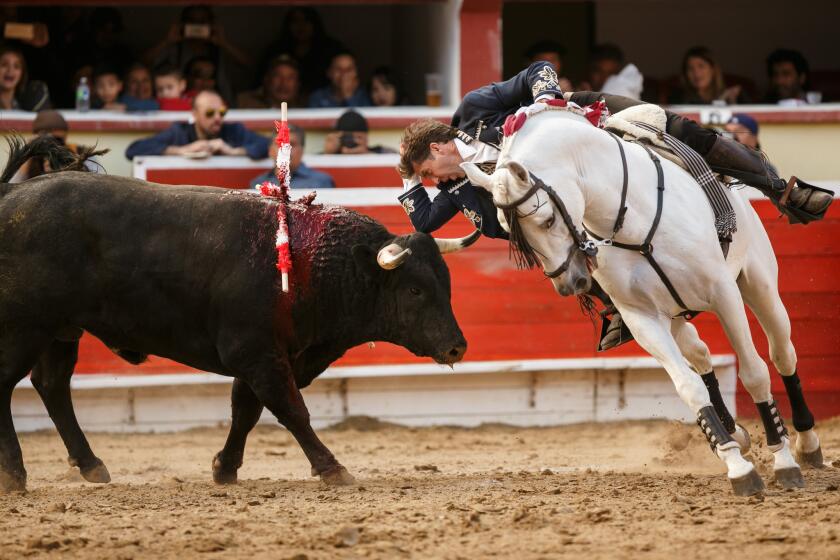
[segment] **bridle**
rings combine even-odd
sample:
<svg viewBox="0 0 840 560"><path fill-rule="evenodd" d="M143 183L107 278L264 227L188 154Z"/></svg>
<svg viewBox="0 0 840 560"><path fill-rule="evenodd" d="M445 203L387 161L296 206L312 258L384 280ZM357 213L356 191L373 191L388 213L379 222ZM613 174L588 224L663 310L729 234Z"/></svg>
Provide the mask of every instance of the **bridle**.
<svg viewBox="0 0 840 560"><path fill-rule="evenodd" d="M578 251L584 253L589 257L594 257L597 253L599 243L589 239L585 230L580 230L575 226L563 201L552 188L535 175L529 172L531 185L527 192L515 202L507 203L494 203L497 208L503 210L511 210L515 209L539 191L545 192L549 199L560 214L573 239L573 243L564 262L554 270L543 272L546 277L554 279L566 272Z"/></svg>
<svg viewBox="0 0 840 560"><path fill-rule="evenodd" d="M691 320L698 312L688 308L672 283L654 257L652 240L658 228L663 209L664 177L661 162L654 152L644 143L636 141L646 152L655 166L657 175L657 207L654 219L646 237L641 244L632 244L615 241L615 236L622 228L627 209L626 204L629 177L626 155L620 139L614 134L608 131L618 145L623 167L623 181L620 205L611 235L606 238L600 236L584 227L580 232L572 221L564 203L552 188L530 172L531 186L521 198L512 203L499 204L494 200L495 207L504 210L513 210L539 191L545 192L549 199L560 214L574 241L564 262L553 271L543 271L546 277L554 279L565 273L577 252L583 252L590 258L596 256L599 246L609 246L638 252L645 258L663 283L678 306L684 310L679 315Z"/></svg>

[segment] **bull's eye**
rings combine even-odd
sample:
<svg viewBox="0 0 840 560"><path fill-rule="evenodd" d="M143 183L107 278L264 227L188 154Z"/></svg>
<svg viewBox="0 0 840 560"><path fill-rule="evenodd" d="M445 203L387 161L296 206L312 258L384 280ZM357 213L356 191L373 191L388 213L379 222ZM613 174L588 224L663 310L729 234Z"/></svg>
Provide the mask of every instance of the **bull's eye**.
<svg viewBox="0 0 840 560"><path fill-rule="evenodd" d="M409 290L412 295L416 296L420 296L422 293L422 292L419 288L415 287L410 287Z"/></svg>
<svg viewBox="0 0 840 560"><path fill-rule="evenodd" d="M553 215L544 223L543 227L546 229L551 229L555 222L555 215L551 214Z"/></svg>

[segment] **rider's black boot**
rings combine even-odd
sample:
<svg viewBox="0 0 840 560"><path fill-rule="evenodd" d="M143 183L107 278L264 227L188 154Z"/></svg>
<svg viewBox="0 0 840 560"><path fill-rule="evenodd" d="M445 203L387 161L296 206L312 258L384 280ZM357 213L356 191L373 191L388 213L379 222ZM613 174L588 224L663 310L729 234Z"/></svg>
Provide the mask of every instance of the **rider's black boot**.
<svg viewBox="0 0 840 560"><path fill-rule="evenodd" d="M632 334L624 323L619 312L612 304L611 300L596 281L593 279L588 295L596 297L604 304L605 308L600 314L602 321L601 338L598 346L597 351L602 352L633 340Z"/></svg>
<svg viewBox="0 0 840 560"><path fill-rule="evenodd" d="M780 211L788 217L790 223L806 223L822 219L833 199L833 192L806 183L795 177L790 179L791 187L788 192L788 181L783 180L771 169L762 153L725 136L718 136L705 158L713 171L739 180L759 190L771 199Z"/></svg>

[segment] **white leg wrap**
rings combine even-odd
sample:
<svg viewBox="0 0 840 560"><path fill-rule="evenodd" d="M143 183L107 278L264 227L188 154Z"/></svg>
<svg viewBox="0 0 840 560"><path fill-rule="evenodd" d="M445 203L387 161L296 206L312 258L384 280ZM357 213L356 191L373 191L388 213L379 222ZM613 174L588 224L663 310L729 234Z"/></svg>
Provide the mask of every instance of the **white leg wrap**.
<svg viewBox="0 0 840 560"><path fill-rule="evenodd" d="M788 437L783 437L781 443L777 445L768 446L773 453L774 457L774 470L777 470L793 468L799 468L790 450L789 439Z"/></svg>
<svg viewBox="0 0 840 560"><path fill-rule="evenodd" d="M809 453L816 451L820 446L820 441L814 429L811 429L803 432L799 432L798 435L795 446L797 452L802 453L802 452Z"/></svg>
<svg viewBox="0 0 840 560"><path fill-rule="evenodd" d="M740 478L748 474L755 469L753 464L743 458L740 452L740 448L737 443L733 441L721 446L717 446L716 451L717 455L726 463L728 471L727 474L728 478L733 479Z"/></svg>

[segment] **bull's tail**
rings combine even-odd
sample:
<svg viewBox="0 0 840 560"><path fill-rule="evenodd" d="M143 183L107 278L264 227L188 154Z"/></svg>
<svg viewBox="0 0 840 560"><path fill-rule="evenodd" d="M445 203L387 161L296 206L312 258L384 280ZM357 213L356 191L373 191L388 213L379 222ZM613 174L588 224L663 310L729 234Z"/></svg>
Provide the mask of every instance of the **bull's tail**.
<svg viewBox="0 0 840 560"><path fill-rule="evenodd" d="M78 151L74 152L50 136L39 136L28 142L18 135L11 135L6 139L9 146L8 160L0 179L0 183L8 183L24 163L34 157L40 157L49 163L49 168L54 171L67 171L71 170L86 171L85 161L92 157L105 154L108 150L98 150L94 147L79 146Z"/></svg>

